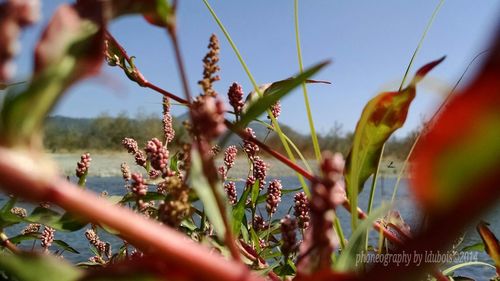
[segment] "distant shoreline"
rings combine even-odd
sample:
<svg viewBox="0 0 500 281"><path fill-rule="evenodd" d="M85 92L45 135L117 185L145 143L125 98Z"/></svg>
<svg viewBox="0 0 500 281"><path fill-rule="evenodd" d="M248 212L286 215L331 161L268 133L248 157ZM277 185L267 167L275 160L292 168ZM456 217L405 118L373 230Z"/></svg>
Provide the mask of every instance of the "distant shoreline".
<svg viewBox="0 0 500 281"><path fill-rule="evenodd" d="M92 160L89 172L89 177L116 177L121 176L120 167L121 163L126 162L129 166L132 172L139 172L144 173L144 170L136 165L132 156L124 152L94 152L90 151ZM54 160L58 167L61 175L66 176L74 176L75 172L76 164L80 159L80 154L74 153L48 153L49 157ZM268 175L270 177L294 176L295 172L275 159L269 158L264 160L269 164L270 168ZM229 177L240 178L246 178L248 171L248 162L243 155L238 155L235 166L229 171ZM398 176L400 167L402 166L402 161L388 160L388 164L384 163L381 168L380 175L387 178L394 178ZM315 163L315 159L308 159L309 165L314 169ZM221 165L223 160L218 157L215 164ZM389 162L393 162L391 166Z"/></svg>

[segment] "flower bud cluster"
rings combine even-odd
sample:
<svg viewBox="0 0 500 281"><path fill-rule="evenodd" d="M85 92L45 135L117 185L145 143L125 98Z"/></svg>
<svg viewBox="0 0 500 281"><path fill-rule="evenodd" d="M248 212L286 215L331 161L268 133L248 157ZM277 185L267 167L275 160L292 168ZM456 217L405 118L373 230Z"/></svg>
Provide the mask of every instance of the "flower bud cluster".
<svg viewBox="0 0 500 281"><path fill-rule="evenodd" d="M306 194L304 192L300 192L294 195L294 214L296 218L298 223L298 227L302 229L306 229L309 225L310 220L309 207L309 201L307 198Z"/></svg>
<svg viewBox="0 0 500 281"><path fill-rule="evenodd" d="M236 115L240 114L243 108L244 104L243 97L244 97L244 93L242 88L239 84L235 82L230 87L228 91L228 95L229 103L233 108Z"/></svg>
<svg viewBox="0 0 500 281"><path fill-rule="evenodd" d="M170 112L170 103L168 98L164 96L163 101L163 116L162 120L163 126L164 135L166 143L168 143L172 142L175 136L175 131L173 127L173 121L172 116Z"/></svg>
<svg viewBox="0 0 500 281"><path fill-rule="evenodd" d="M274 180L272 181L271 181L268 187L266 202L266 208L267 212L271 215L275 213L280 202L281 202L282 190L282 185L280 180Z"/></svg>
<svg viewBox="0 0 500 281"><path fill-rule="evenodd" d="M276 102L276 103L271 106L271 112L275 119L278 119L281 113L281 105L279 101ZM272 119L271 118L268 114L268 119Z"/></svg>
<svg viewBox="0 0 500 281"><path fill-rule="evenodd" d="M85 235L90 244L94 246L97 251L98 251L99 255L104 256L104 255L109 258L111 255L111 248L110 244L102 241L100 239L96 232L92 229L87 229L85 233Z"/></svg>
<svg viewBox="0 0 500 281"><path fill-rule="evenodd" d="M259 151L259 146L253 142L247 137L247 138L243 140L243 149L250 159L252 159L256 156ZM245 131L248 137L256 138L256 135L252 128L246 128Z"/></svg>
<svg viewBox="0 0 500 281"><path fill-rule="evenodd" d="M25 227L21 232L22 235L30 234L39 232L41 227L41 225L37 223L31 223Z"/></svg>
<svg viewBox="0 0 500 281"><path fill-rule="evenodd" d="M224 189L227 195L228 201L231 205L232 205L236 204L237 200L237 192L235 183L231 181L224 185Z"/></svg>
<svg viewBox="0 0 500 281"><path fill-rule="evenodd" d="M27 210L23 208L19 207L15 207L11 208L10 212L13 214L22 218L25 218L27 215Z"/></svg>
<svg viewBox="0 0 500 281"><path fill-rule="evenodd" d="M192 126L193 126L194 133L198 134L202 136L207 140L211 140L221 135L225 131L226 127L224 123L225 121L224 112L225 114L225 109L223 101L217 97L207 95L203 95L197 97L193 103L191 109L193 122Z"/></svg>
<svg viewBox="0 0 500 281"><path fill-rule="evenodd" d="M224 158L224 165L226 166L227 170L231 169L234 165L238 150L237 150L236 146L232 145L228 147L227 147L225 151Z"/></svg>
<svg viewBox="0 0 500 281"><path fill-rule="evenodd" d="M125 163L126 162L122 163L120 167L123 179L127 182L131 179L131 174L129 166Z"/></svg>
<svg viewBox="0 0 500 281"><path fill-rule="evenodd" d="M81 159L78 163L77 161L76 175L79 179L80 178L84 176L88 173L88 168L89 170L91 160L90 155L89 153L85 153L81 155Z"/></svg>
<svg viewBox="0 0 500 281"><path fill-rule="evenodd" d="M47 250L52 244L52 243L54 240L54 235L55 231L53 228L46 226L45 226L40 239L41 239L41 246Z"/></svg>
<svg viewBox="0 0 500 281"><path fill-rule="evenodd" d="M133 173L131 176L132 180L131 189L132 193L134 193L137 198L140 198L146 195L148 188L148 186L146 185L144 180L141 174L139 173Z"/></svg>
<svg viewBox="0 0 500 281"><path fill-rule="evenodd" d="M208 47L209 50L203 60L204 65L203 66L203 79L197 83L202 87L204 95L209 96L216 96L217 94L213 88L213 83L221 79L216 73L221 69L218 65L219 59L220 46L219 41L216 35L212 33Z"/></svg>
<svg viewBox="0 0 500 281"><path fill-rule="evenodd" d="M262 231L267 229L268 228L268 224L267 223L261 216L257 215L255 215L252 222L252 226L254 230L258 232L258 231Z"/></svg>
<svg viewBox="0 0 500 281"><path fill-rule="evenodd" d="M164 202L160 204L158 211L159 220L163 222L163 223L172 227L178 227L184 218L190 214L191 208L189 200L189 191L187 187L183 186L175 190L173 189L169 192L167 198Z"/></svg>
<svg viewBox="0 0 500 281"><path fill-rule="evenodd" d="M253 158L253 175L256 180L259 180L259 189L262 190L266 184L265 179L267 175L268 166L267 165L259 156L257 156Z"/></svg>
<svg viewBox="0 0 500 281"><path fill-rule="evenodd" d="M122 141L122 145L127 149L128 153L132 154L134 157L137 165L145 167L146 163L146 157L144 154L138 147L137 141L131 138L124 138Z"/></svg>

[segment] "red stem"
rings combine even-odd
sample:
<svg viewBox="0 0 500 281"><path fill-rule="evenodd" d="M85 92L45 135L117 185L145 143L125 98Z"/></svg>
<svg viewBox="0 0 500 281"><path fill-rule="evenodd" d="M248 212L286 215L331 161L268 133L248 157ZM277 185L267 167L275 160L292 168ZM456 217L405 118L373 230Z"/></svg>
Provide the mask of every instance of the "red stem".
<svg viewBox="0 0 500 281"><path fill-rule="evenodd" d="M159 93L180 103L185 105L189 105L189 102L186 100L159 87L153 84L148 81L146 81L143 86L151 89Z"/></svg>

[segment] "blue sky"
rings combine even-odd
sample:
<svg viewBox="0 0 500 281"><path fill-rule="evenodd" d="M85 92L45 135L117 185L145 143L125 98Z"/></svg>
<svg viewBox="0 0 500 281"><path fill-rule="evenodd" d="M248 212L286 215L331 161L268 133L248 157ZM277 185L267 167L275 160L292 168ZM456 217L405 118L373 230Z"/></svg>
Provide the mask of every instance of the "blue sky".
<svg viewBox="0 0 500 281"><path fill-rule="evenodd" d="M308 85L316 128L324 134L337 122L342 123L344 132L353 131L365 103L380 91L397 89L409 60L432 13L439 0L401 1L357 1L301 0L299 4L300 29L304 63L306 67L326 59L330 59L334 62L313 78L331 81L332 85ZM486 48L495 28L500 10L500 0L454 0L445 2L425 40L411 73L425 63L446 55L446 60L436 68L418 89L417 98L412 106L406 125L396 133L401 137L419 125L423 117L430 115L441 100L446 86L453 85L474 56ZM212 0L211 4L231 34L258 83L270 82L289 77L298 71L293 20L293 0L218 1ZM104 113L111 115L127 112L132 117L138 114L161 114L161 96L128 80L119 69L104 65L100 76L81 82L70 89L53 114L75 117L92 117ZM195 93L201 91L197 84L202 74L202 60L211 33L217 34L221 42L221 80L214 87L224 98L230 84L235 81L241 83L247 94L252 86L230 47L201 0L185 0L180 2L178 17L180 39L191 87ZM110 30L130 54L137 57L136 63L148 80L172 92L182 94L169 40L164 31L148 24L139 16L118 19L110 25ZM59 4L71 1L51 0L43 1L43 21L25 33L21 39L22 51L18 59L18 79L29 77L32 67L32 49L50 15ZM309 131L301 91L296 91L282 101L283 109L279 120L304 133ZM181 114L185 109L175 106L173 114ZM466 80L473 77L473 68Z"/></svg>

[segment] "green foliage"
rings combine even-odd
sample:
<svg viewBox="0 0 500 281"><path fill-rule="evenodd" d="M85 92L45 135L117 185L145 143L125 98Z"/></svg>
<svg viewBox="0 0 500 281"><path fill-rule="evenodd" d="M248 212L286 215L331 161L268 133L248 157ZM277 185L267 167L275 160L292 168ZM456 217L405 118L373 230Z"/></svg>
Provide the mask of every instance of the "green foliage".
<svg viewBox="0 0 500 281"><path fill-rule="evenodd" d="M191 164L192 162L190 181L191 179L191 185L202 202L204 207L204 211L218 236L222 239L225 237L226 229L224 225L223 219L219 210L216 199L211 187L203 173L202 161L199 153L195 150L193 150L191 156ZM220 192L219 196L222 195L222 192L217 190L216 192Z"/></svg>
<svg viewBox="0 0 500 281"><path fill-rule="evenodd" d="M0 253L0 270L9 276L14 277L20 281L52 281L56 280L61 281L75 281L83 275L83 271L56 257L46 255L42 256L32 254L16 255L4 253Z"/></svg>

